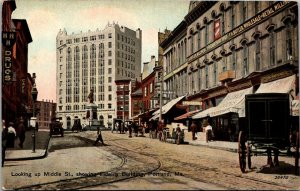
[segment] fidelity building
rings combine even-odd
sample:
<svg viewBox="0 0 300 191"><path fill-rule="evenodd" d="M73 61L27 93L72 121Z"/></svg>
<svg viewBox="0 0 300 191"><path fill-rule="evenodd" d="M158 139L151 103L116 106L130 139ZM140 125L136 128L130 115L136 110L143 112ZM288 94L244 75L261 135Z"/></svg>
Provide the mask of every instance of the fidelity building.
<svg viewBox="0 0 300 191"><path fill-rule="evenodd" d="M78 34L68 34L66 30L60 30L56 39L56 54L57 64L56 79L57 117L61 117L64 128L71 128L75 119L80 119L83 126L89 124L85 124L85 107L90 90L93 89L94 93L94 102L97 106L97 117L101 124L107 127L117 115L116 105L117 103L116 90L117 92L115 81L122 80L135 79L139 77L141 70L141 52L142 32L139 28L135 31L114 23L106 26L103 30L89 31L85 33L81 32Z"/></svg>

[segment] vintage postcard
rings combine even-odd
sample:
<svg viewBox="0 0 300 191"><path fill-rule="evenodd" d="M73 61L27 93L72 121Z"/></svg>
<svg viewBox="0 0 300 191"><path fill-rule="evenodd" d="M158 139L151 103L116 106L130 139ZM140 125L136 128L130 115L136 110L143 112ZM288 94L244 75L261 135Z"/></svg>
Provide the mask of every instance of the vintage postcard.
<svg viewBox="0 0 300 191"><path fill-rule="evenodd" d="M2 0L2 47L1 88L2 148L1 189L6 190L197 190L300 190L299 163L299 50L298 3L293 1L203 1L169 0Z"/></svg>

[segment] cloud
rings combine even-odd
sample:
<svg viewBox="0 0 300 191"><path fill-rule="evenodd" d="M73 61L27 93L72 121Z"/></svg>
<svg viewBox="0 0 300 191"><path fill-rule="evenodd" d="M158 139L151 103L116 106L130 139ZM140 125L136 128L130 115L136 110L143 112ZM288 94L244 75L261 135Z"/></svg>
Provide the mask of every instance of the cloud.
<svg viewBox="0 0 300 191"><path fill-rule="evenodd" d="M118 22L118 24L134 29L139 28L137 19L135 15L125 10L113 7L94 7L92 8L88 8L80 10L74 16L73 14L72 19L68 20L67 26L71 26L71 29L84 30L84 29L94 31L98 28L101 30L103 30L107 23Z"/></svg>
<svg viewBox="0 0 300 191"><path fill-rule="evenodd" d="M156 56L156 60L158 59L158 29L154 28L148 28L150 29L143 30L142 39L143 52L143 56L142 60L150 61L152 55ZM153 42L157 42L157 43L153 43Z"/></svg>
<svg viewBox="0 0 300 191"><path fill-rule="evenodd" d="M55 37L59 30L63 25L59 16L59 15L47 9L37 9L39 10L34 10L30 11L27 18L26 19L28 23L31 34L33 38L33 40L37 39L52 38L55 42Z"/></svg>

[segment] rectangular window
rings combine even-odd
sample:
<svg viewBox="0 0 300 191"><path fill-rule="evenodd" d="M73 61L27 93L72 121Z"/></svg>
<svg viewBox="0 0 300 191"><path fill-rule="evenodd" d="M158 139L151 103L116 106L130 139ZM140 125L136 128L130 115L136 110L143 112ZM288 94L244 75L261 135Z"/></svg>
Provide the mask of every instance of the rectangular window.
<svg viewBox="0 0 300 191"><path fill-rule="evenodd" d="M112 51L108 51L108 56L112 56Z"/></svg>
<svg viewBox="0 0 300 191"><path fill-rule="evenodd" d="M244 74L242 75L247 75L248 73L248 47L245 45L244 44L243 51L243 60Z"/></svg>
<svg viewBox="0 0 300 191"><path fill-rule="evenodd" d="M235 26L235 17L234 6L232 3L231 14L231 28L232 30Z"/></svg>
<svg viewBox="0 0 300 191"><path fill-rule="evenodd" d="M108 86L108 91L112 91L112 86Z"/></svg>
<svg viewBox="0 0 300 191"><path fill-rule="evenodd" d="M112 95L110 93L108 96L108 100L111 101L112 101Z"/></svg>
<svg viewBox="0 0 300 191"><path fill-rule="evenodd" d="M242 10L242 19L244 19L240 22L242 23L246 21L247 17L247 2L242 1L243 10L242 8L243 12Z"/></svg>
<svg viewBox="0 0 300 191"><path fill-rule="evenodd" d="M197 38L198 42L198 50L200 50L201 46L200 42L201 44L200 40L201 42L201 34L199 29L198 34L198 40Z"/></svg>
<svg viewBox="0 0 300 191"><path fill-rule="evenodd" d="M216 40L221 37L220 24L220 19L216 19L218 20L215 20L214 25L214 40Z"/></svg>
<svg viewBox="0 0 300 191"><path fill-rule="evenodd" d="M291 24L289 23L287 23L286 32L286 48L287 60L290 60L292 56L292 45L291 30Z"/></svg>
<svg viewBox="0 0 300 191"><path fill-rule="evenodd" d="M112 81L112 77L108 77L108 82L111 83Z"/></svg>
<svg viewBox="0 0 300 191"><path fill-rule="evenodd" d="M274 36L275 35L273 30L272 32L271 30L270 35L270 65L273 66L275 65L275 59L276 61L275 56L276 56L275 53L275 46L276 40Z"/></svg>
<svg viewBox="0 0 300 191"><path fill-rule="evenodd" d="M208 71L208 65L205 65L205 69L206 81L205 86L206 84L206 88L208 88L209 85L209 81L208 74L209 76Z"/></svg>
<svg viewBox="0 0 300 191"><path fill-rule="evenodd" d="M108 105L108 109L111 109L112 108L112 104L110 102Z"/></svg>
<svg viewBox="0 0 300 191"><path fill-rule="evenodd" d="M147 87L144 87L144 97L148 96L147 95Z"/></svg>
<svg viewBox="0 0 300 191"><path fill-rule="evenodd" d="M108 59L108 65L112 65L112 59Z"/></svg>
<svg viewBox="0 0 300 191"><path fill-rule="evenodd" d="M96 36L90 36L90 41L92 41L96 40Z"/></svg>
<svg viewBox="0 0 300 191"><path fill-rule="evenodd" d="M192 34L190 39L191 41L191 51L190 55L194 53L194 35Z"/></svg>
<svg viewBox="0 0 300 191"><path fill-rule="evenodd" d="M108 74L111 74L112 72L112 68L108 68Z"/></svg>
<svg viewBox="0 0 300 191"><path fill-rule="evenodd" d="M108 38L112 38L112 33L109 33L108 36Z"/></svg>
<svg viewBox="0 0 300 191"><path fill-rule="evenodd" d="M208 37L208 26L209 28L208 23L205 27L205 45L208 45L209 42Z"/></svg>
<svg viewBox="0 0 300 191"><path fill-rule="evenodd" d="M256 69L257 71L260 70L260 42L258 38L256 41Z"/></svg>
<svg viewBox="0 0 300 191"><path fill-rule="evenodd" d="M256 15L259 11L260 7L259 8L260 3L259 5L260 2L259 1L255 1L255 13Z"/></svg>
<svg viewBox="0 0 300 191"><path fill-rule="evenodd" d="M236 70L236 52L234 49L232 52L232 70Z"/></svg>
<svg viewBox="0 0 300 191"><path fill-rule="evenodd" d="M108 42L108 47L111 48L112 48L112 42Z"/></svg>

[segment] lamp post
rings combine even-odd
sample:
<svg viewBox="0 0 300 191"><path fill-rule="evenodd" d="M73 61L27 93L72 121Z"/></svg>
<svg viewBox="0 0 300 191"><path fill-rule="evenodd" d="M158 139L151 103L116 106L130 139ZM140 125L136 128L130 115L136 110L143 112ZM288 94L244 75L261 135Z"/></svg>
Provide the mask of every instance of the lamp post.
<svg viewBox="0 0 300 191"><path fill-rule="evenodd" d="M34 72L32 77L33 79L33 87L31 92L33 101L33 118L35 118L35 103L37 99L38 93L36 86L35 81L36 76ZM36 143L35 139L36 133L35 135L36 127L36 120L35 122L34 131L32 135L33 144L33 148L32 152L35 152L35 141Z"/></svg>

